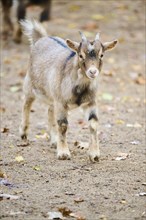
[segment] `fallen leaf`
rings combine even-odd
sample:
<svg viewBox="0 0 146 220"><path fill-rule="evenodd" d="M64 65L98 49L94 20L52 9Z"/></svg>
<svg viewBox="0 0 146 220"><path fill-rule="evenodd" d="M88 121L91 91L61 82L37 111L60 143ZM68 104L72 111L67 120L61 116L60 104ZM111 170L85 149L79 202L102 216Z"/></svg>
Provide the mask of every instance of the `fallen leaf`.
<svg viewBox="0 0 146 220"><path fill-rule="evenodd" d="M41 167L39 166L34 166L33 169L37 171L40 171L41 169Z"/></svg>
<svg viewBox="0 0 146 220"><path fill-rule="evenodd" d="M146 196L146 192L141 192L135 195L139 196Z"/></svg>
<svg viewBox="0 0 146 220"><path fill-rule="evenodd" d="M128 124L130 123L126 124L127 127L140 128L142 127L142 125L138 123L132 124Z"/></svg>
<svg viewBox="0 0 146 220"><path fill-rule="evenodd" d="M104 125L106 128L111 128L113 126L109 123L108 123Z"/></svg>
<svg viewBox="0 0 146 220"><path fill-rule="evenodd" d="M0 170L0 178L6 178L7 177L5 173L4 172Z"/></svg>
<svg viewBox="0 0 146 220"><path fill-rule="evenodd" d="M106 71L106 70L102 73L106 76L110 76L111 77L115 75L115 73L114 72L110 70L111 71Z"/></svg>
<svg viewBox="0 0 146 220"><path fill-rule="evenodd" d="M64 219L64 218L61 212L50 212L46 213L48 214L48 219L54 220L57 219L55 220L60 220Z"/></svg>
<svg viewBox="0 0 146 220"><path fill-rule="evenodd" d="M125 121L120 119L118 119L117 121L116 119L116 124L125 124Z"/></svg>
<svg viewBox="0 0 146 220"><path fill-rule="evenodd" d="M140 143L140 141L136 140L129 142L134 145L139 145Z"/></svg>
<svg viewBox="0 0 146 220"><path fill-rule="evenodd" d="M140 74L135 80L135 84L136 83L140 85L145 85L146 83L146 78L143 78L145 77Z"/></svg>
<svg viewBox="0 0 146 220"><path fill-rule="evenodd" d="M4 113L6 110L4 107L0 107L0 113Z"/></svg>
<svg viewBox="0 0 146 220"><path fill-rule="evenodd" d="M143 182L142 185L146 186L146 182Z"/></svg>
<svg viewBox="0 0 146 220"><path fill-rule="evenodd" d="M77 27L77 24L75 23L69 23L68 26L68 28L73 29Z"/></svg>
<svg viewBox="0 0 146 220"><path fill-rule="evenodd" d="M78 198L74 198L74 202L79 203L84 201L84 199L80 197L76 197Z"/></svg>
<svg viewBox="0 0 146 220"><path fill-rule="evenodd" d="M7 133L9 130L9 128L3 127L5 128L1 128L1 133Z"/></svg>
<svg viewBox="0 0 146 220"><path fill-rule="evenodd" d="M107 217L105 215L101 215L100 217L99 215L99 220L107 220Z"/></svg>
<svg viewBox="0 0 146 220"><path fill-rule="evenodd" d="M0 194L0 200L7 199L13 200L21 198L19 196L7 194Z"/></svg>
<svg viewBox="0 0 146 220"><path fill-rule="evenodd" d="M14 93L20 91L21 89L21 87L19 86L11 86L10 89L10 91Z"/></svg>
<svg viewBox="0 0 146 220"><path fill-rule="evenodd" d="M47 133L43 133L45 134L39 135L34 136L38 139L47 139L48 140L49 139L49 135Z"/></svg>
<svg viewBox="0 0 146 220"><path fill-rule="evenodd" d="M14 147L15 149L15 147L12 143L9 147L13 149Z"/></svg>
<svg viewBox="0 0 146 220"><path fill-rule="evenodd" d="M74 12L79 11L80 10L80 6L78 5L72 5L69 7L69 11Z"/></svg>
<svg viewBox="0 0 146 220"><path fill-rule="evenodd" d="M127 204L126 200L121 200L120 203L123 204Z"/></svg>
<svg viewBox="0 0 146 220"><path fill-rule="evenodd" d="M128 158L129 156L129 154L125 153L119 153L117 157L114 159L117 161L124 160Z"/></svg>
<svg viewBox="0 0 146 220"><path fill-rule="evenodd" d="M81 28L88 31L92 31L98 28L97 22L93 21L91 21L87 23Z"/></svg>
<svg viewBox="0 0 146 220"><path fill-rule="evenodd" d="M103 93L102 95L102 99L105 100L109 101L113 100L113 96L109 93Z"/></svg>
<svg viewBox="0 0 146 220"><path fill-rule="evenodd" d="M15 160L18 162L23 162L24 160L25 159L21 156L17 156L16 158L15 156Z"/></svg>
<svg viewBox="0 0 146 220"><path fill-rule="evenodd" d="M70 216L76 218L76 220L85 220L87 219L83 216L81 215L83 214L77 213L70 213Z"/></svg>
<svg viewBox="0 0 146 220"><path fill-rule="evenodd" d="M72 211L68 208L66 207L62 207L58 208L58 211L62 213L62 215L66 217L69 216Z"/></svg>
<svg viewBox="0 0 146 220"><path fill-rule="evenodd" d="M97 20L101 20L106 19L104 18L106 17L101 14L94 14L90 17L93 19L99 21Z"/></svg>

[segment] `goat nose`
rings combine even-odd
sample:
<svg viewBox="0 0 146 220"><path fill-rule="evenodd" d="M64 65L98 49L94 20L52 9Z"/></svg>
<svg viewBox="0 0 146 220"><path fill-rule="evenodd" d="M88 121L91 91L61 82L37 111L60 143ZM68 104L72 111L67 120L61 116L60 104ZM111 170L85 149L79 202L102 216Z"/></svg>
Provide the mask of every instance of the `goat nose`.
<svg viewBox="0 0 146 220"><path fill-rule="evenodd" d="M97 71L94 69L95 70L90 70L90 74L93 75L95 75Z"/></svg>

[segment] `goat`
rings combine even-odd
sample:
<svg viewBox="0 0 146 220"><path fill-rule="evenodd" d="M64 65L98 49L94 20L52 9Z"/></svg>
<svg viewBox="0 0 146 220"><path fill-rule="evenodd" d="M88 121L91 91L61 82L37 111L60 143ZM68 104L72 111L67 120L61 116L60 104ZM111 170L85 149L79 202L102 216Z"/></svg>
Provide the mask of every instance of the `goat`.
<svg viewBox="0 0 146 220"><path fill-rule="evenodd" d="M48 121L51 144L57 144L57 158L63 160L70 159L71 155L67 144L66 137L68 125L68 111L74 108L81 107L87 117L91 134L90 138L89 157L91 161L98 161L100 156L99 143L97 132L98 128L97 99L97 86L98 84L97 79L102 67L103 58L104 52L112 48L117 44L117 40L109 42L103 43L99 40L99 34L96 35L95 40L91 42L86 38L84 34L80 32L82 40L80 43L70 40L71 39L64 40L58 37L49 37L43 27L37 21L22 21L21 23L24 33L28 38L30 42L31 51L28 70L24 83L24 91L25 97L22 112L22 121L20 127L20 134L22 139L26 139L27 135L29 120L29 114L31 106L36 97L37 97L44 101L48 106Z"/></svg>
<svg viewBox="0 0 146 220"><path fill-rule="evenodd" d="M40 22L46 21L50 20L51 2L53 0L18 0L17 13L16 18L17 16L17 25L15 30L13 34L13 39L16 43L20 43L21 41L22 32L21 29L19 22L20 20L24 19L26 15L26 8L32 5L38 5L42 7L43 9L43 10L40 15ZM13 31L13 26L11 18L11 9L13 5L14 1L15 0L0 0L1 2L3 13L3 34L4 38L7 38L8 34L11 32L9 31Z"/></svg>

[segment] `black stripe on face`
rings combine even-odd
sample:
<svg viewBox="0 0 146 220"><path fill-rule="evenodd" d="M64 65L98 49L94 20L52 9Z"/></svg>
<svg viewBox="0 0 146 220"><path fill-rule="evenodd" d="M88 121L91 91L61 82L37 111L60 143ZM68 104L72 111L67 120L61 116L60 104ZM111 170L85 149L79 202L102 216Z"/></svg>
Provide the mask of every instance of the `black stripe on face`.
<svg viewBox="0 0 146 220"><path fill-rule="evenodd" d="M96 58L96 54L95 50L92 50L88 53L89 57L94 58Z"/></svg>

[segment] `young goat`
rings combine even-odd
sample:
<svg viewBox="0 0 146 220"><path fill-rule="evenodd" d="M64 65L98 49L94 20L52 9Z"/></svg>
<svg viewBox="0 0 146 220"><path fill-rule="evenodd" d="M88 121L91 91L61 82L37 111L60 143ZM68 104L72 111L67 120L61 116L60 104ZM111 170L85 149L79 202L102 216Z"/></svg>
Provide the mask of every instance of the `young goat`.
<svg viewBox="0 0 146 220"><path fill-rule="evenodd" d="M81 33L82 41L79 43L67 39L66 41L58 37L48 37L46 32L40 24L35 21L34 22L26 21L22 21L21 24L26 35L27 35L31 45L31 52L28 71L24 83L24 90L25 96L22 113L22 120L20 130L21 138L26 140L29 121L29 114L32 102L35 100L35 97L40 97L48 106L48 115L49 129L51 141L51 145L57 143L57 155L58 159L70 159L70 153L66 139L66 134L68 126L68 111L75 107L81 107L84 111L87 117L91 134L90 140L89 155L90 161L98 161L100 155L99 144L97 133L98 126L97 105L97 79L102 67L102 61L104 52L112 48L117 44L117 40L110 42L102 43L99 39L99 34L96 35L95 40L91 42Z"/></svg>

